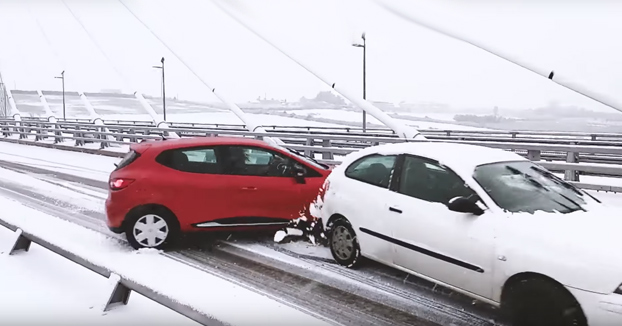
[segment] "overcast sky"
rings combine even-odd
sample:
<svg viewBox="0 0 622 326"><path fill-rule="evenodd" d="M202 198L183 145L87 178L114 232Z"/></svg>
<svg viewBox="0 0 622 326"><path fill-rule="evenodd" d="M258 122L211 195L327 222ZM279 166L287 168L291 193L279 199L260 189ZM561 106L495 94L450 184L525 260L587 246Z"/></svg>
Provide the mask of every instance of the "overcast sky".
<svg viewBox="0 0 622 326"><path fill-rule="evenodd" d="M294 56L318 68L334 82L360 94L362 86L362 49L350 46L365 30L367 37L367 99L382 101L438 102L457 107L537 107L553 102L583 106L601 111L611 110L536 75L461 42L434 33L401 19L368 0L226 0L236 11L266 34L275 39ZM108 88L136 90L155 95L160 95L160 71L152 68L162 56L166 57L167 93L188 99L217 100L205 86L117 0L0 0L0 69L7 84L22 89L60 89L60 82L53 78L66 69L66 89L90 91ZM475 1L471 0L392 0L404 10L426 15L442 25L469 35L617 99L622 101L622 19L622 1L590 0ZM313 97L318 91L330 89L315 77L230 18L209 0L122 0L205 80L234 101L243 102L261 97L297 100L302 96ZM73 16L72 12L84 23L88 35Z"/></svg>

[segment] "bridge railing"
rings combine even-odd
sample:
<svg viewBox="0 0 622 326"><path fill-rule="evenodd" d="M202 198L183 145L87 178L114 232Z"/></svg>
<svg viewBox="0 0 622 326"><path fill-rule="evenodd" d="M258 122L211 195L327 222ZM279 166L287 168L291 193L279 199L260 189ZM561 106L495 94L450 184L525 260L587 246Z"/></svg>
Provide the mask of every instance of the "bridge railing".
<svg viewBox="0 0 622 326"><path fill-rule="evenodd" d="M0 219L0 225L10 230L15 232L15 241L8 254L13 255L20 251L25 252L29 251L32 242L102 276L114 282L110 295L103 308L104 312L112 309L120 305L127 305L128 303L131 291L138 293L174 311L203 325L227 325L227 323L216 319L211 315L196 309L191 305L177 298L172 297L154 290L147 284L116 274L107 267L103 265L92 262L89 259L69 250L48 241L37 235L24 231L17 226Z"/></svg>
<svg viewBox="0 0 622 326"><path fill-rule="evenodd" d="M580 182L580 175L589 175L622 177L622 135L615 134L563 133L550 132L458 131L443 132L435 131L428 131L428 141L439 141L479 145L512 151L557 172L563 172L566 180L574 182ZM67 120L52 122L40 119L23 119L18 126L13 119L0 119L0 130L6 139L66 145L68 141L75 147L79 148L91 143L98 144L100 149L154 139L163 139L170 130L135 122L108 123L104 127L80 120ZM270 129L268 133L255 133L240 129L238 125L208 125L172 124L172 128L180 137L213 136L227 136L260 138L265 137L279 137L289 148L301 151L307 155L332 164L339 164L341 157L351 152L370 146L388 143L405 142L391 134L371 136L353 131L322 129L305 130L294 127L282 127ZM618 187L612 186L581 183L590 189L618 191ZM110 140L107 136L112 136L115 140Z"/></svg>
<svg viewBox="0 0 622 326"><path fill-rule="evenodd" d="M595 142L600 141L604 144L614 142L622 143L622 133L601 133L541 131L485 130L461 130L439 129L425 129L420 131L428 137L438 137L442 140L452 136L456 139L478 137L484 139L492 137L498 140L504 139L515 141L538 139L544 141L590 141ZM373 137L379 135L383 137L398 137L392 130L385 128L367 128L366 133L359 127L295 126L261 125L261 127L271 132L279 132L313 134L342 134L365 137ZM167 122L172 128L191 129L226 129L246 131L245 124L230 124L183 122ZM107 125L116 125L155 126L154 122L145 120L122 120L104 119L103 122ZM74 122L91 123L89 119L56 119L60 122ZM22 117L22 120L37 121L47 121L47 118L37 117Z"/></svg>

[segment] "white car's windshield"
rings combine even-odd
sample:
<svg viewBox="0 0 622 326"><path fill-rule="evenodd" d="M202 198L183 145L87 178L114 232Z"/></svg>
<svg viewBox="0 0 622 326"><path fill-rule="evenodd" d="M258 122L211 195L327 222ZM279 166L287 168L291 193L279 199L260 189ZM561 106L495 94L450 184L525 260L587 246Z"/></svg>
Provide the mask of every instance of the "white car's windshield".
<svg viewBox="0 0 622 326"><path fill-rule="evenodd" d="M532 213L539 211L568 213L580 210L585 210L588 196L597 201L599 201L571 184L566 182L539 166L529 161L518 161L516 162L503 162L483 165L476 167L473 177L479 183L498 206L510 212L523 212Z"/></svg>

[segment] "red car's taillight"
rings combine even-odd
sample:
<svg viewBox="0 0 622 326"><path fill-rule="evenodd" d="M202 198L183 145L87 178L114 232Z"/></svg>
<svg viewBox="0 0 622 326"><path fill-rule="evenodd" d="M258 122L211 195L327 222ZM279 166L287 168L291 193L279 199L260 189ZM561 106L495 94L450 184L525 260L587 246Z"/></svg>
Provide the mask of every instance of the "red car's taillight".
<svg viewBox="0 0 622 326"><path fill-rule="evenodd" d="M109 186L111 190L120 190L125 188L135 181L134 179L122 178L114 178L116 179L111 179L109 182Z"/></svg>

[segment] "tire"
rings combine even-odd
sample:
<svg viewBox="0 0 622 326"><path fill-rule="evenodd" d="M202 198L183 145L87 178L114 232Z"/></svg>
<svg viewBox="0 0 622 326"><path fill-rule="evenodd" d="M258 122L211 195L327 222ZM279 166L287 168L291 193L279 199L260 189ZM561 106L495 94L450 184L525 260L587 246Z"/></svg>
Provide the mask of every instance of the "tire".
<svg viewBox="0 0 622 326"><path fill-rule="evenodd" d="M363 260L361 255L360 248L357 236L350 223L346 218L340 217L331 223L329 238L329 245L332 256L337 263L348 268L358 268Z"/></svg>
<svg viewBox="0 0 622 326"><path fill-rule="evenodd" d="M503 308L512 326L588 326L587 320L579 304L571 293L561 285L551 280L536 277L522 280L509 288L505 301L503 304Z"/></svg>
<svg viewBox="0 0 622 326"><path fill-rule="evenodd" d="M162 249L167 248L175 242L180 237L179 224L176 217L172 213L165 209L161 208L153 209L141 209L131 214L126 221L126 226L125 231L128 242L135 249L150 248L157 249ZM146 232L147 238L139 236ZM151 224L151 227L145 226L147 224ZM139 231L142 227L143 231Z"/></svg>

